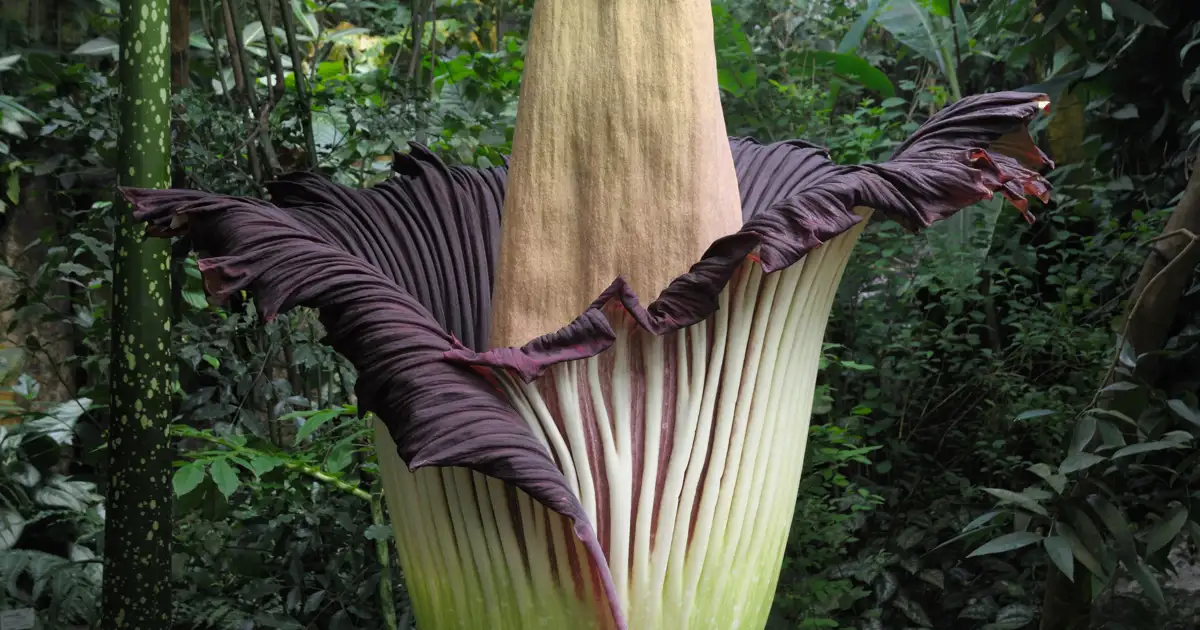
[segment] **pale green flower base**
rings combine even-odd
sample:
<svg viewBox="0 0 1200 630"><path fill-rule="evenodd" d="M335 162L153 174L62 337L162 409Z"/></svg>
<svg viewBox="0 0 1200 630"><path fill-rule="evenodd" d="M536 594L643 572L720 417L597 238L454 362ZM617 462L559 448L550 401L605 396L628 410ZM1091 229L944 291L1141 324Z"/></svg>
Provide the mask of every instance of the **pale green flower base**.
<svg viewBox="0 0 1200 630"><path fill-rule="evenodd" d="M553 387L524 384L506 374L497 374L503 390L562 470L595 527L603 532L612 577L631 630L757 629L765 626L776 585L796 501L824 332L837 286L864 222L785 270L765 275L757 263L747 262L723 292L719 310L704 322L677 332L673 343L643 331L619 311L611 310L618 340L605 352L614 367L606 372L599 357L556 365L538 381L552 380ZM462 469L407 471L382 427L377 432L381 467L405 576L421 630L474 629L508 630L610 628L597 576L588 570L572 571L571 560L586 565L587 556L565 520L500 482ZM631 408L644 416L644 433L634 440ZM662 431L665 399L675 421L670 435ZM666 365L673 365L675 380L665 383ZM600 444L588 453L587 434Z"/></svg>
<svg viewBox="0 0 1200 630"><path fill-rule="evenodd" d="M578 596L575 580L559 578L572 575L569 553L586 562L587 554L572 532L569 520L547 510L518 489L507 490L502 482L462 468L426 468L411 473L396 454L395 445L380 421L376 420L376 439L389 513L394 527L400 562L419 626L423 630L607 629L608 606L598 597L596 579L584 579L585 592L597 594L589 600ZM521 518L513 519L513 497Z"/></svg>

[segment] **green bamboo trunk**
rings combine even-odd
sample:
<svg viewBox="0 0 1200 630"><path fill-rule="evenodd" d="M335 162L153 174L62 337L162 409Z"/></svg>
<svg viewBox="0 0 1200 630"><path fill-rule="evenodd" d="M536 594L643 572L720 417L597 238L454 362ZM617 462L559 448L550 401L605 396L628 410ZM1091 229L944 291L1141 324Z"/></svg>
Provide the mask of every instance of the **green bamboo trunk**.
<svg viewBox="0 0 1200 630"><path fill-rule="evenodd" d="M170 357L170 314L169 241L158 239L143 241L143 226L132 221L128 204L117 194L115 210L120 221L115 241L111 382L112 419L109 434L110 455L102 626L105 630L158 630L170 626L171 454L169 445L170 383L174 365ZM169 69L169 0L121 0L120 115L121 132L117 179L122 186L161 188L169 187L170 74Z"/></svg>

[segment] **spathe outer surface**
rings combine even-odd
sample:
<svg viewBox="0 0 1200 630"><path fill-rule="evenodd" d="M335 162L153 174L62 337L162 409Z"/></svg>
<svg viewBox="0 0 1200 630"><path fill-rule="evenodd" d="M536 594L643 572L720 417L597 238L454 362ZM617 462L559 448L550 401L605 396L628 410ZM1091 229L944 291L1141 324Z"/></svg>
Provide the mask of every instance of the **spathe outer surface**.
<svg viewBox="0 0 1200 630"><path fill-rule="evenodd" d="M244 289L254 294L266 318L299 305L318 309L330 344L357 366L360 408L376 413L389 430L401 457L411 469L432 466L465 467L514 485L548 508L571 519L595 566L606 566L595 529L550 456L486 374L497 367L529 381L553 364L595 356L615 339L605 308L618 302L642 328L659 335L692 325L713 313L723 288L750 255L768 272L784 269L860 221L853 208L870 207L910 229L918 229L1000 191L1024 212L1026 194L1046 199L1050 188L1037 171L1051 163L1030 141L1026 125L1048 103L1043 95L1008 92L966 98L930 118L886 163L838 167L822 150L798 141L763 145L749 139L731 139L743 211L743 229L714 242L701 259L645 307L619 278L571 325L531 341L520 348L487 349L491 296L507 170L448 167L427 150L414 144L411 154L397 156L394 179L367 190L350 189L310 174L294 174L270 185L271 202L181 190L122 189L153 235L189 232L198 251L207 289L219 299ZM600 577L617 626L624 625L608 574Z"/></svg>

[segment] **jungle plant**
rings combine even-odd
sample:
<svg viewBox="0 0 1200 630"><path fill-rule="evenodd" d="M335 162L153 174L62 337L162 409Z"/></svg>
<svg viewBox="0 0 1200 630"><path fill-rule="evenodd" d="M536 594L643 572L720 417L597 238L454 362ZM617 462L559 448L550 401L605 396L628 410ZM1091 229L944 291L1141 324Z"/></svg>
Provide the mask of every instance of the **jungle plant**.
<svg viewBox="0 0 1200 630"><path fill-rule="evenodd" d="M393 179L365 191L344 187L312 174L289 175L269 187L271 202L190 191L123 190L154 235L190 233L209 292L219 299L243 290L254 294L266 318L299 305L318 309L330 344L357 366L359 409L375 413L380 464L401 558L416 617L423 628L762 628L767 616L794 512L826 321L844 266L866 219L874 210L914 230L1000 192L1026 213L1026 194L1045 198L1049 188L1037 171L1050 163L1030 141L1026 126L1048 102L1042 94L1001 93L963 99L931 118L883 164L838 167L823 150L798 141L769 144L726 137L718 90L711 7L699 0L666 3L541 0L534 9L510 167L448 167L420 145L397 159Z"/></svg>

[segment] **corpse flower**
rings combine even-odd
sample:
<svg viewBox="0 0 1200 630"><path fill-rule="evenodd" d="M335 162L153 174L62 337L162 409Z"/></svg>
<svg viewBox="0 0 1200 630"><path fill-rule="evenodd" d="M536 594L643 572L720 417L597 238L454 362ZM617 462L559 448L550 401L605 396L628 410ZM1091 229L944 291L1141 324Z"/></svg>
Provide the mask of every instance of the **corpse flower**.
<svg viewBox="0 0 1200 630"><path fill-rule="evenodd" d="M796 501L823 334L834 295L854 242L872 210L915 230L999 192L1024 213L1027 194L1047 198L1048 186L1037 171L1050 163L1030 140L1026 125L1048 101L1042 94L1000 93L963 99L931 118L881 165L838 166L820 149L798 141L768 144L726 137L718 95L711 15L708 1L542 0L535 6L511 162L504 168L449 167L421 145L396 158L394 178L371 189L350 189L311 174L293 174L269 186L271 202L181 190L123 190L153 235L191 234L208 290L218 298L248 289L267 318L299 305L318 309L330 344L357 366L359 407L375 413L380 463L401 562L417 619L423 629L633 628L637 630L764 627Z"/></svg>

